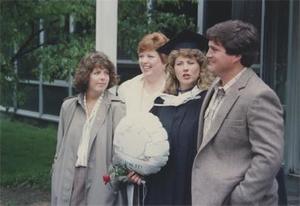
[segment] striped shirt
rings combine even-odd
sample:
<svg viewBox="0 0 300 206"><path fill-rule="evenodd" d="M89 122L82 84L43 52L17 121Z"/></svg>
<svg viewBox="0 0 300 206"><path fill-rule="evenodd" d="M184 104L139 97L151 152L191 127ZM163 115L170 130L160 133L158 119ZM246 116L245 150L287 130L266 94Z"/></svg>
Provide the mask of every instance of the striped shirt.
<svg viewBox="0 0 300 206"><path fill-rule="evenodd" d="M214 89L214 93L206 110L205 111L204 119L203 136L205 138L212 124L212 123L224 100L224 98L228 92L230 88L239 78L246 70L248 68L243 68L235 77L228 82L222 87L221 84L221 80L217 83Z"/></svg>

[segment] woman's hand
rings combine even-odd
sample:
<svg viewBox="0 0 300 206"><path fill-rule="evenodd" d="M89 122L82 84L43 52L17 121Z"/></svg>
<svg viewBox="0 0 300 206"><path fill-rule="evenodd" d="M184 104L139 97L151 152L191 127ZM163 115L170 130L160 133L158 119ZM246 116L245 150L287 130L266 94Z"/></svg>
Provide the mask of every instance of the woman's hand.
<svg viewBox="0 0 300 206"><path fill-rule="evenodd" d="M143 181L141 176L134 172L135 171L130 171L127 176L130 182L140 185L142 182Z"/></svg>

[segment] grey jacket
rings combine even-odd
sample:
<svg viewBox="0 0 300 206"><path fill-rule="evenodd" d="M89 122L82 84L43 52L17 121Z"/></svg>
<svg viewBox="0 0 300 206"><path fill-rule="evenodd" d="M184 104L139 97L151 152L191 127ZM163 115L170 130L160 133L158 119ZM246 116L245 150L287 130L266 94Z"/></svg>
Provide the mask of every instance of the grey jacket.
<svg viewBox="0 0 300 206"><path fill-rule="evenodd" d="M234 84L228 93L226 93L225 98L206 137L202 137L204 117L205 110L208 105L213 93L213 88L215 84L211 87L206 96L200 113L198 139L198 152L195 158L192 173L192 204L204 206L235 205L259 205L264 206L273 205L277 205L277 184L275 177L280 167L283 155L283 126L282 108L279 100L275 93L252 71L254 70L248 68Z"/></svg>
<svg viewBox="0 0 300 206"><path fill-rule="evenodd" d="M105 186L102 180L102 176L107 174L108 167L112 159L112 147L114 130L120 120L125 114L125 105L116 97L107 91L106 91L97 114L91 133L91 138L89 148L90 153L88 165L88 170L86 183L87 205L111 205L122 204L119 194L113 192L109 185ZM78 95L77 97L70 98L64 101L61 108L59 125L57 137L57 147L53 165L51 199L51 205L69 205L71 196L77 153L77 148L70 145L76 145L70 134L75 132L82 133L82 127L76 127L77 123L83 120L78 119L76 113L82 112L82 95ZM70 131L69 129L71 125L74 131Z"/></svg>

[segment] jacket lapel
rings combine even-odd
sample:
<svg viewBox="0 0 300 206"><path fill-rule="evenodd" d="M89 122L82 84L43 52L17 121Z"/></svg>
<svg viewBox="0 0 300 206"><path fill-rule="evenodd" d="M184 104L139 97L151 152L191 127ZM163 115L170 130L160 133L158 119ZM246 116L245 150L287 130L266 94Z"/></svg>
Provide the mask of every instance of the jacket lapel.
<svg viewBox="0 0 300 206"><path fill-rule="evenodd" d="M207 133L206 137L203 137L203 133L204 110L200 117L200 121L202 118L201 124L201 128L198 129L201 131L201 136L203 139L199 149L199 152L215 137L218 131L226 118L232 107L238 99L240 95L240 91L245 88L251 76L255 74L252 69L247 68L247 69L240 77L232 86L226 94L223 101L212 123L210 128ZM207 108L208 104L208 102L206 106ZM213 86L215 86L216 82L215 83Z"/></svg>
<svg viewBox="0 0 300 206"><path fill-rule="evenodd" d="M211 141L215 136L217 132L221 126L230 110L238 98L239 96L239 94L234 91L235 92L228 92L224 98L223 102L220 107L212 123L210 128L207 133L207 134L203 139L202 143L199 150L201 151L207 144L207 143Z"/></svg>
<svg viewBox="0 0 300 206"><path fill-rule="evenodd" d="M90 135L89 148L88 146L90 152L90 150L92 145L98 132L101 127L101 126L104 122L110 107L110 102L111 102L107 91L104 95L102 101L100 104L100 108L98 110L93 124Z"/></svg>
<svg viewBox="0 0 300 206"><path fill-rule="evenodd" d="M216 84L220 79L218 77L213 83L209 90L208 91L206 95L202 105L201 108L199 120L198 130L197 145L198 150L202 142L203 130L204 122L204 118L205 112L213 95L214 91L214 87Z"/></svg>

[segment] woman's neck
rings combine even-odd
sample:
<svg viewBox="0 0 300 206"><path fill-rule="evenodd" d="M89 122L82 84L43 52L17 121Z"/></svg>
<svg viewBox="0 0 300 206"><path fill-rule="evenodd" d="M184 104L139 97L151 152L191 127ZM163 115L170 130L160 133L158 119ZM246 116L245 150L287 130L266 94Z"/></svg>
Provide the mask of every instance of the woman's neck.
<svg viewBox="0 0 300 206"><path fill-rule="evenodd" d="M180 87L177 89L179 93L185 93L189 91L194 90L192 89L196 86L194 85L187 87Z"/></svg>
<svg viewBox="0 0 300 206"><path fill-rule="evenodd" d="M151 78L153 79L148 78L144 78L144 88L147 92L151 94L151 93L155 93L159 91L162 91L164 86L166 77L164 73L163 75L162 75L158 78Z"/></svg>
<svg viewBox="0 0 300 206"><path fill-rule="evenodd" d="M93 102L97 101L97 100L101 95L102 93L90 91L87 91L86 94L86 101L89 102Z"/></svg>
<svg viewBox="0 0 300 206"><path fill-rule="evenodd" d="M84 104L86 112L87 117L89 117L91 114L93 109L96 104L97 101L102 93L90 91L87 91L85 94L85 99Z"/></svg>

